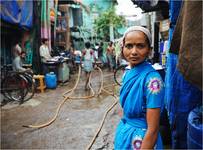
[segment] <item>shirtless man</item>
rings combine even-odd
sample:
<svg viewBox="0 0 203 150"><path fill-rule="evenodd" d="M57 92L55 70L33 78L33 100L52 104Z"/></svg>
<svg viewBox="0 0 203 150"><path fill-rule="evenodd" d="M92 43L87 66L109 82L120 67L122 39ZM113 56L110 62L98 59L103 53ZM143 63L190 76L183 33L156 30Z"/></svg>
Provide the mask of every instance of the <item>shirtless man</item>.
<svg viewBox="0 0 203 150"><path fill-rule="evenodd" d="M106 50L107 54L106 52L107 56L107 59L109 67L109 69L110 71L114 69L114 53L115 49L113 45L113 42L111 41L108 46Z"/></svg>

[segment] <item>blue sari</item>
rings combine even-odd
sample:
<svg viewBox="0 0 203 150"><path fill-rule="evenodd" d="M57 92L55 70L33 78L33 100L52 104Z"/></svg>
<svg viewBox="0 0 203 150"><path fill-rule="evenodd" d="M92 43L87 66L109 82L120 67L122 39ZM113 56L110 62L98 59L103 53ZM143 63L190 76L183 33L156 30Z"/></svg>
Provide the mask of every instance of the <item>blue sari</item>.
<svg viewBox="0 0 203 150"><path fill-rule="evenodd" d="M143 139L147 130L146 111L147 108L163 108L164 98L163 100L164 95L164 91L163 82L159 73L154 70L150 64L145 61L143 63L136 65L133 69L127 70L123 78L123 84L120 91L120 103L124 113L123 117L120 122L117 128L115 138L115 143L114 145L115 149L140 149ZM163 149L161 138L159 133L154 149Z"/></svg>

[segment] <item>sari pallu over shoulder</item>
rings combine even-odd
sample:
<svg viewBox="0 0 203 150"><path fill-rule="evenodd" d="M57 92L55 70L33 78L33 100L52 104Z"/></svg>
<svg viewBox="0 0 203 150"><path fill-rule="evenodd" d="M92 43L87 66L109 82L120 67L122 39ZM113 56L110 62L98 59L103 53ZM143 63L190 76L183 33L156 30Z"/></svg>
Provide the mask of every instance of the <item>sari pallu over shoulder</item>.
<svg viewBox="0 0 203 150"><path fill-rule="evenodd" d="M129 70L127 70L123 78L123 84L120 91L120 103L122 107L124 110L124 114L125 116L130 118L133 117L141 117L140 115L142 114L142 110L144 95L144 82L147 75L148 74L151 72L155 71L150 64L147 63L149 62L144 62L140 64Z"/></svg>

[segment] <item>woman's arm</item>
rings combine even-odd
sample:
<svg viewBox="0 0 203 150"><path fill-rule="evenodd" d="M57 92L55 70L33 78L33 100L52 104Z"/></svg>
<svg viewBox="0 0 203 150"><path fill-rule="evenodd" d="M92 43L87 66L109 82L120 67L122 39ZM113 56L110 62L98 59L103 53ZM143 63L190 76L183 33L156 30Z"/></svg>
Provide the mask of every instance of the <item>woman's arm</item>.
<svg viewBox="0 0 203 150"><path fill-rule="evenodd" d="M148 128L147 126L147 131L144 138L142 142L141 149L153 149L156 143L157 138L158 136L159 130L159 126L160 112L160 108L151 108L149 109L148 107L146 115L147 124Z"/></svg>

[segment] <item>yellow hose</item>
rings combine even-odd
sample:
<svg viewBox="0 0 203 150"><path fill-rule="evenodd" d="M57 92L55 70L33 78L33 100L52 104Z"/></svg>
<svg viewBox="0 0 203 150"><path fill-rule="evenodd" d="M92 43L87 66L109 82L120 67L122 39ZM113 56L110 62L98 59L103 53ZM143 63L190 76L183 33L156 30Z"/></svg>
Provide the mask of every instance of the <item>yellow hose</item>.
<svg viewBox="0 0 203 150"><path fill-rule="evenodd" d="M65 94L69 93L69 95L73 93L73 92L76 88L79 82L79 78L81 73L81 67L79 66L78 76L75 84L74 87L63 94L64 98L62 102L58 104L60 105L58 106L55 114L53 118L49 121L45 123L38 125L23 125L23 127L34 128L42 128L49 125L55 121L58 115L59 111L61 107L65 102L67 100L71 98L69 96L65 96Z"/></svg>
<svg viewBox="0 0 203 150"><path fill-rule="evenodd" d="M98 129L97 130L93 138L87 147L86 150L90 150L90 149L94 143L103 126L105 120L108 113L115 107L118 102L118 97L115 95L114 95L106 90L105 89L101 89L104 91L108 94L112 95L115 100L114 102L105 113L101 122Z"/></svg>
<svg viewBox="0 0 203 150"><path fill-rule="evenodd" d="M90 78L88 84L89 88L91 89L92 95L80 97L73 97L69 96L74 92L74 90L77 88L81 74L81 66L79 66L78 76L75 84L73 88L65 92L63 95L64 98L57 108L56 112L53 118L49 121L45 123L38 125L23 125L23 127L34 128L42 128L49 125L55 121L57 117L60 110L60 109L65 102L66 100L71 99L87 99L91 98L95 96L95 93L93 89L90 84L91 77L91 73L90 76ZM68 96L65 95L69 94L68 95Z"/></svg>
<svg viewBox="0 0 203 150"><path fill-rule="evenodd" d="M76 88L79 82L80 77L81 73L81 66L79 64L79 67L78 76L75 84L73 88L64 93L63 96L66 97L65 95L69 93L69 91L70 93L71 91L70 96Z"/></svg>
<svg viewBox="0 0 203 150"><path fill-rule="evenodd" d="M55 115L51 120L46 123L39 125L23 125L23 127L34 128L42 128L49 125L55 121L59 112L59 111L61 107L68 98L69 97L65 98L64 98L62 102L60 103L58 107Z"/></svg>
<svg viewBox="0 0 203 150"><path fill-rule="evenodd" d="M98 92L98 96L101 94L103 86L103 73L101 69L100 67L99 69L98 65L96 68L100 71L101 75L101 84L100 88Z"/></svg>
<svg viewBox="0 0 203 150"><path fill-rule="evenodd" d="M105 87L101 86L100 90L105 92L106 93L110 95L112 95L115 100L114 102L105 113L101 122L93 138L87 147L86 150L90 150L90 149L94 143L103 126L105 120L108 113L115 107L118 102L118 97L113 93L111 93L105 89L103 88ZM103 80L103 73L101 69L99 68L98 68L101 72L102 78L102 82ZM113 87L115 86L113 83Z"/></svg>
<svg viewBox="0 0 203 150"><path fill-rule="evenodd" d="M34 128L42 128L47 126L54 122L56 119L60 110L60 109L65 102L66 101L69 99L86 99L91 98L95 96L95 93L90 83L91 79L91 73L90 76L88 83L89 88L91 89L92 95L81 97L72 97L70 96L74 91L77 88L81 74L81 66L79 66L78 76L75 84L73 88L69 90L64 93L63 94L64 99L63 100L59 105L57 108L56 112L54 116L51 120L46 123L39 125L23 125L23 127ZM110 111L118 102L118 98L115 94L110 92L105 89L104 90L103 83L103 73L101 69L97 66L96 69L98 69L100 71L101 75L101 84L100 88L98 92L98 96L100 95L102 91L106 92L107 94L112 95L115 100L114 102L105 113L98 129L96 133L90 143L87 147L86 149L89 150L91 148L95 141L97 137L103 126L105 119L107 115ZM114 91L115 84L113 84L113 89ZM69 94L68 95L68 96L65 95ZM107 85L106 87L108 87Z"/></svg>

